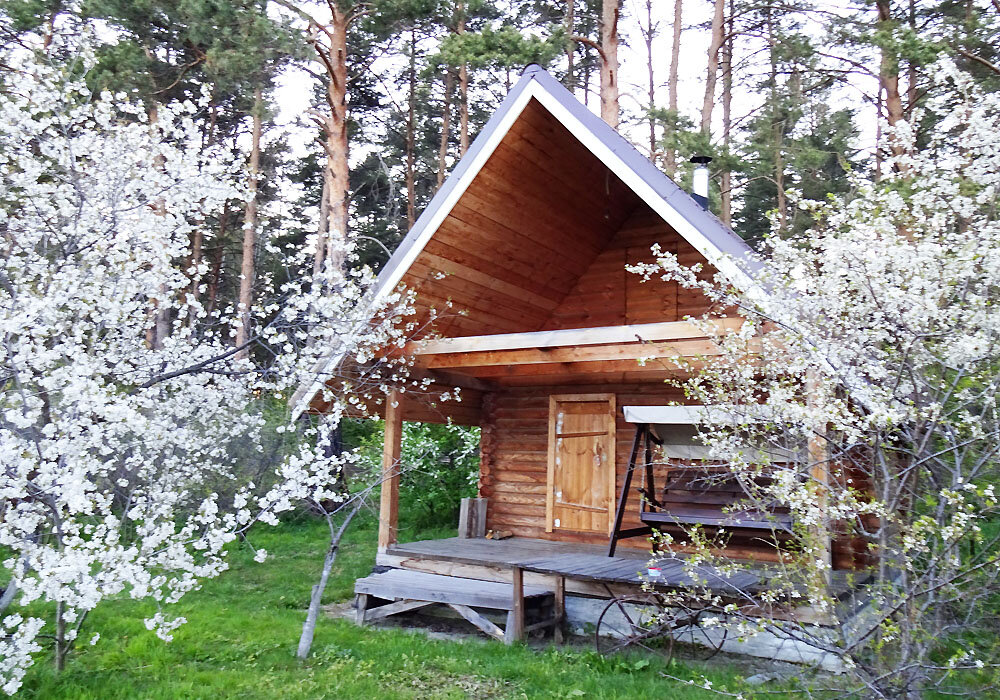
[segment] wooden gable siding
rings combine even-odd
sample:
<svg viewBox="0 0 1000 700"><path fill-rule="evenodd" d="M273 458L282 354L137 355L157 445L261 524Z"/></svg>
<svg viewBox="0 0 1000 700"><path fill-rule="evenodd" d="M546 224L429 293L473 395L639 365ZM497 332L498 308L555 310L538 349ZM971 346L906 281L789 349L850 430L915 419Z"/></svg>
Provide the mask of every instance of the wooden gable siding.
<svg viewBox="0 0 1000 700"><path fill-rule="evenodd" d="M666 282L656 276L645 283L640 275L627 271L626 265L655 261L649 249L656 242L665 252L675 253L682 264L689 266L701 263L705 267L699 276L703 278L714 275L715 271L698 252L646 205L639 206L580 277L570 292L552 312L542 329L547 330L673 321L703 314L710 306L709 300L698 291L681 288L676 282Z"/></svg>
<svg viewBox="0 0 1000 700"><path fill-rule="evenodd" d="M607 534L562 531L546 532L546 506L550 395L565 393L565 385L521 390L489 393L484 396L482 410L481 464L479 494L488 499L486 525L488 529L510 531L516 536L607 545ZM661 384L629 385L581 385L572 387L575 392L603 392L616 394L616 405L654 405L683 400L681 391ZM616 494L619 493L628 463L636 426L626 422L618 409L616 427ZM762 542L760 533L755 536L732 536L727 549L728 555L767 561L776 561L776 550ZM860 542L843 537L831 543L834 568L846 569L859 559ZM633 488L641 485L641 474L636 473L623 527L639 527L639 499ZM649 543L644 537L620 540L619 546L649 550ZM663 468L656 468L656 488L662 488L665 474Z"/></svg>
<svg viewBox="0 0 1000 700"><path fill-rule="evenodd" d="M421 322L434 309L439 316L432 330L446 337L539 330L638 204L639 198L536 101L532 99L404 275L401 282L417 292L417 305Z"/></svg>

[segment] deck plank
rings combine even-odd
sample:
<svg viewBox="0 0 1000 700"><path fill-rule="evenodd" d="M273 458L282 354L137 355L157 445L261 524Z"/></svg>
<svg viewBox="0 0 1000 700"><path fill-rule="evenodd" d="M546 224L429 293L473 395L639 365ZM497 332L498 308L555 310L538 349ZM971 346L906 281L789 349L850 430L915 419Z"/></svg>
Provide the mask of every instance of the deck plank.
<svg viewBox="0 0 1000 700"><path fill-rule="evenodd" d="M513 586L509 584L453 577L400 569L392 570L359 579L355 582L355 592L388 600L416 600L504 610L511 610L513 606ZM541 586L524 586L524 600L541 599L553 596L553 591Z"/></svg>

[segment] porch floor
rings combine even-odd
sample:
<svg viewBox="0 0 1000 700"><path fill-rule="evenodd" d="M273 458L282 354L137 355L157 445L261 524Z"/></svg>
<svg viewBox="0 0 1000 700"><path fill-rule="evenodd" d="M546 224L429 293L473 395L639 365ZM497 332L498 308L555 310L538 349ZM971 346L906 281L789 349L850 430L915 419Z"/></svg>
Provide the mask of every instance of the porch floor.
<svg viewBox="0 0 1000 700"><path fill-rule="evenodd" d="M510 580L510 574L516 566L541 577L531 579L539 583L548 580L547 575L559 574L576 580L567 584L574 592L599 596L608 588L592 589L596 582L635 586L639 581L637 574L653 556L649 551L620 547L614 557L607 557L607 546L516 537L499 540L455 537L394 544L387 548L385 559L376 563L437 572L460 577L482 578L493 577L482 573L491 570L502 575L492 580ZM742 585L756 579L749 587L765 586L770 575L767 565L744 562ZM853 588L852 581L857 572L834 571L832 577L833 592L836 597L848 596ZM661 561L659 565L663 571L662 585L670 586L675 575L680 576L678 562ZM731 582L719 582L719 593L732 591Z"/></svg>
<svg viewBox="0 0 1000 700"><path fill-rule="evenodd" d="M607 545L594 545L516 537L499 540L490 540L482 538L454 538L441 539L392 544L385 552L389 555L430 559L473 565L484 565L506 568L512 567L515 562L573 554L592 556L607 554ZM652 556L648 551L620 548L614 559L637 559L640 566Z"/></svg>

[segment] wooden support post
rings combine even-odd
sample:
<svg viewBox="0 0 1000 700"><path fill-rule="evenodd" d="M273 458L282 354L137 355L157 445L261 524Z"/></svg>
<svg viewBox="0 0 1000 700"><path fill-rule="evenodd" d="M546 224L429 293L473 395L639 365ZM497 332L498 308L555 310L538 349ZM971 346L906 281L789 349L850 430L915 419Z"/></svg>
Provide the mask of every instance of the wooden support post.
<svg viewBox="0 0 1000 700"><path fill-rule="evenodd" d="M828 500L828 494L830 485L829 462L829 454L826 434L828 426L824 425L817 425L808 441L807 449L810 466L810 474L816 493L818 507L825 512ZM824 528L825 532L816 533L817 538L822 538L822 549L821 556L827 566L827 584L830 580L832 571L831 523L825 518ZM819 399L818 390L818 380L814 372L810 372L807 378L807 402L811 409L817 407Z"/></svg>
<svg viewBox="0 0 1000 700"><path fill-rule="evenodd" d="M356 600L356 623L363 626L366 621L366 615L369 596L362 593L357 595Z"/></svg>
<svg viewBox="0 0 1000 700"><path fill-rule="evenodd" d="M402 394L398 391L392 391L386 396L385 419L385 432L381 476L381 487L378 541L378 551L384 553L388 547L397 542L398 520L399 464L401 449L402 425Z"/></svg>
<svg viewBox="0 0 1000 700"><path fill-rule="evenodd" d="M512 624L513 630L509 629L505 640L508 644L515 641L521 641L524 637L525 615L525 610L523 576L523 571L520 567L515 565L512 570L513 596L511 615L509 620Z"/></svg>
<svg viewBox="0 0 1000 700"><path fill-rule="evenodd" d="M554 596L554 614L555 618L554 633L554 642L558 645L563 644L563 628L565 620L565 577L560 575L556 577L556 582Z"/></svg>

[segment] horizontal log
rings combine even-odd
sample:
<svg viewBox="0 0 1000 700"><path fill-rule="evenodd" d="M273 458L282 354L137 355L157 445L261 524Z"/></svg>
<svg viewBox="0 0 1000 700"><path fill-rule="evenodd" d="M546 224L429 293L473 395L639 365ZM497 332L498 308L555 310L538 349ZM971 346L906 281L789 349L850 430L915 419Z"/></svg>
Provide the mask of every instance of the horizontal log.
<svg viewBox="0 0 1000 700"><path fill-rule="evenodd" d="M630 343L638 341L654 341L696 339L705 338L705 332L695 324L687 321L672 321L660 323L530 332L415 341L407 345L406 353L420 355L478 352L498 350L534 349ZM721 330L737 330L743 325L743 319L736 317L715 320L711 323Z"/></svg>

